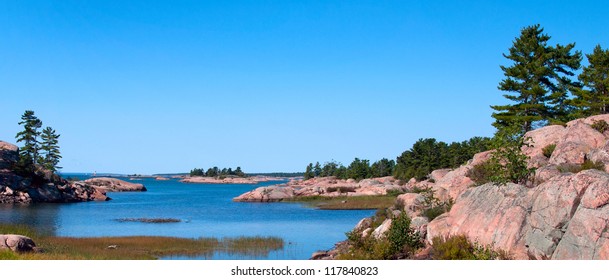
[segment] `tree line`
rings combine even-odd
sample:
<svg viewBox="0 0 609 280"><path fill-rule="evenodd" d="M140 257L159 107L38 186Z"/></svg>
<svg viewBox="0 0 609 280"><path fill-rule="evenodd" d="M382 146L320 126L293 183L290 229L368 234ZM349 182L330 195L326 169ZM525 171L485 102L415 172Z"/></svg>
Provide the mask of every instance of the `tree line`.
<svg viewBox="0 0 609 280"><path fill-rule="evenodd" d="M190 171L190 176L194 176L215 177L224 177L228 176L247 177L247 175L242 171L241 167L237 167L234 171L231 167L227 168L219 169L219 168L215 166L211 168L206 169L208 170L206 171L201 168L195 168Z"/></svg>
<svg viewBox="0 0 609 280"><path fill-rule="evenodd" d="M305 170L304 177L306 179L317 177L322 177L333 176L339 179L359 179L393 176L398 179L403 179L407 180L414 177L419 180L424 178L435 169L446 168L455 168L465 163L472 158L474 154L490 149L491 145L491 139L487 137L474 137L470 139L462 142L453 142L449 144L432 138L420 139L413 144L412 148L402 153L395 161L384 158L371 164L369 160L356 158L346 167L341 164L334 161L327 162L322 165L318 162L314 164L309 163Z"/></svg>
<svg viewBox="0 0 609 280"><path fill-rule="evenodd" d="M19 125L23 126L23 130L16 134L16 139L17 143L23 143L19 150L19 160L17 164L17 170L24 174L31 174L35 172L37 166L55 172L62 168L58 166L61 157L58 142L59 135L52 127L46 127L41 130L43 122L37 117L36 118L34 111L26 110L22 116Z"/></svg>
<svg viewBox="0 0 609 280"><path fill-rule="evenodd" d="M308 179L316 177L321 177L334 176L340 179L347 179L351 178L357 180L366 178L391 176L395 165L395 161L384 158L372 164L366 159L355 158L347 167L334 161L327 162L322 165L318 162L314 165L311 163L307 166L303 178Z"/></svg>

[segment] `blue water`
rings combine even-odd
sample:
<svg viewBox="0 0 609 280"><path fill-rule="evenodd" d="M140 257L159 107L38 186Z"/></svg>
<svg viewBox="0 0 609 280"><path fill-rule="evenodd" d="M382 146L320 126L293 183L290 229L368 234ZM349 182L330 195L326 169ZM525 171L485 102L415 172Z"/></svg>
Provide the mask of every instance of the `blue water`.
<svg viewBox="0 0 609 280"><path fill-rule="evenodd" d="M266 182L253 185L227 184L185 184L173 179L168 181L160 181L150 178L145 178L134 182L145 184L148 192L108 193L112 200L104 202L94 202L63 204L39 204L27 206L17 205L0 205L0 223L12 223L27 224L53 235L73 237L125 236L145 235L185 237L189 238L210 237L272 236L283 238L285 246L282 250L273 251L266 255L253 257L245 255L217 253L212 256L213 259L308 259L314 251L330 248L337 242L345 239L345 232L350 231L359 220L374 213L369 210L320 210L309 208L299 203L253 203L233 202L232 198L260 186L275 184L280 182ZM122 218L176 218L182 221L178 223L157 224L134 222L118 222ZM180 259L206 259L210 256L190 257L175 256L169 258Z"/></svg>

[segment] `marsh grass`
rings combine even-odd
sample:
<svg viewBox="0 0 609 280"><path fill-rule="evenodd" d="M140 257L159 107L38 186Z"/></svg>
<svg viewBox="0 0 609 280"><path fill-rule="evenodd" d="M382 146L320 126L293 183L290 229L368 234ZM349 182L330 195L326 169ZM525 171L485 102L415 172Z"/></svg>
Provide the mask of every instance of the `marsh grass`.
<svg viewBox="0 0 609 280"><path fill-rule="evenodd" d="M133 222L152 223L178 223L182 221L180 219L170 218L119 218L121 219L116 219L116 221L123 222Z"/></svg>
<svg viewBox="0 0 609 280"><path fill-rule="evenodd" d="M214 238L199 238L195 239L171 237L149 236L107 237L83 238L60 237L39 235L34 231L24 226L0 225L0 233L22 234L31 237L43 251L38 253L15 253L5 250L0 251L0 260L11 259L38 260L148 260L168 256L203 256L208 259L217 251L256 257L265 256L271 251L282 249L284 244L282 239L275 237L243 237L218 239Z"/></svg>
<svg viewBox="0 0 609 280"><path fill-rule="evenodd" d="M321 196L299 197L285 201L299 202L303 202L317 209L330 210L358 210L379 209L391 207L395 204L396 196L381 195L383 196L345 196L329 197Z"/></svg>

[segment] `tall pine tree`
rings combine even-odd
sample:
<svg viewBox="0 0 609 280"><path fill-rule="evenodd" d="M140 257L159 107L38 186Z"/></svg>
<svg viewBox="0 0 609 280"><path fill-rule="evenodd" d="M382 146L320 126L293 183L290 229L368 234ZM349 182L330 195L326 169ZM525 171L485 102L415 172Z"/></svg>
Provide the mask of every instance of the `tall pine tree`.
<svg viewBox="0 0 609 280"><path fill-rule="evenodd" d="M61 157L58 144L58 139L60 135L56 133L56 131L50 127L46 127L42 132L41 137L40 150L43 152L39 159L39 164L49 171L55 172L62 167L57 166Z"/></svg>
<svg viewBox="0 0 609 280"><path fill-rule="evenodd" d="M551 37L544 33L539 24L523 28L519 37L514 40L513 45L509 50L509 54L503 56L512 61L513 65L509 67L501 66L506 78L500 82L498 88L509 93L502 95L514 104L491 106L496 112L491 115L497 120L492 124L500 130L507 127L516 126L525 132L550 122L567 122L570 109L567 102L570 88L578 87L578 83L571 81L570 77L574 75L574 71L580 68L581 58L581 52L572 53L575 44L549 46L548 42Z"/></svg>
<svg viewBox="0 0 609 280"><path fill-rule="evenodd" d="M39 130L43 123L34 115L34 111L26 110L22 116L21 120L18 124L23 126L24 130L17 133L16 138L17 143L22 142L23 144L19 152L20 158L19 163L19 167L24 170L32 171L34 164L38 162L39 158L38 152L39 150L39 146L38 137L40 134Z"/></svg>
<svg viewBox="0 0 609 280"><path fill-rule="evenodd" d="M573 118L580 118L600 114L605 114L609 113L609 49L603 50L600 45L597 45L591 54L586 55L589 65L583 68L582 72L578 77L584 88L578 88L573 91L575 97L572 102L575 108L573 114Z"/></svg>

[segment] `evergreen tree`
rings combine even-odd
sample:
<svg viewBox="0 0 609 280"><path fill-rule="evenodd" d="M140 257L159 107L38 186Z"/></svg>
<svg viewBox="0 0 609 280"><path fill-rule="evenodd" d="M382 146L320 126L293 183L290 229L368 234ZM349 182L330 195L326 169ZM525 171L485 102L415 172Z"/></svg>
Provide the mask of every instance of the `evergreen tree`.
<svg viewBox="0 0 609 280"><path fill-rule="evenodd" d="M33 111L27 109L22 116L21 120L18 124L23 126L24 130L16 134L16 141L24 143L19 152L20 157L19 162L19 167L25 170L33 171L33 165L39 161L39 146L38 137L40 134L39 130L43 123L35 116Z"/></svg>
<svg viewBox="0 0 609 280"><path fill-rule="evenodd" d="M321 174L320 175L321 177L334 176L337 170L339 165L336 162L332 161L331 162L327 162L323 165Z"/></svg>
<svg viewBox="0 0 609 280"><path fill-rule="evenodd" d="M190 176L204 176L205 174L202 168L195 168L190 171Z"/></svg>
<svg viewBox="0 0 609 280"><path fill-rule="evenodd" d="M410 150L404 152L397 158L397 162L394 173L394 176L399 179L403 179L407 180L414 177L418 180L423 179L435 169L444 168L449 166L448 145L444 142L438 142L433 138L429 138L425 139L420 139L414 144Z"/></svg>
<svg viewBox="0 0 609 280"><path fill-rule="evenodd" d="M238 166L235 171L235 175L239 177L246 177L246 175L242 170L240 166Z"/></svg>
<svg viewBox="0 0 609 280"><path fill-rule="evenodd" d="M574 75L574 71L579 70L582 57L580 52L571 53L575 45L574 43L563 46L558 44L554 47L547 45L550 38L538 24L522 28L520 37L516 38L509 50L509 54L503 56L512 61L513 65L507 67L501 66L506 78L500 82L498 88L503 91L514 93L502 95L515 104L491 106L496 112L491 115L497 120L492 124L500 130L513 125L520 127L523 132L529 131L538 126L542 126L549 122L563 122L568 120L569 108L567 100L570 88L578 88L578 83L571 81L569 77Z"/></svg>
<svg viewBox="0 0 609 280"><path fill-rule="evenodd" d="M573 105L577 108L573 114L573 118L580 118L600 114L604 114L609 113L609 50L603 50L600 45L597 45L591 54L586 55L590 66L584 67L582 72L578 77L584 88L576 88L574 91L575 98L573 100Z"/></svg>
<svg viewBox="0 0 609 280"><path fill-rule="evenodd" d="M308 166L307 164L306 170L304 174L304 179L307 180L312 178L316 176L315 175L313 171L313 164L311 163L310 162Z"/></svg>
<svg viewBox="0 0 609 280"><path fill-rule="evenodd" d="M46 127L42 132L41 137L40 149L43 153L39 159L39 164L48 170L55 172L62 167L57 166L61 157L58 144L58 139L60 135L56 133L56 131L50 127Z"/></svg>
<svg viewBox="0 0 609 280"><path fill-rule="evenodd" d="M360 160L359 158L355 158L353 162L347 168L347 176L348 178L352 178L357 180L367 178L369 178L371 174L370 171L370 167L369 160Z"/></svg>
<svg viewBox="0 0 609 280"><path fill-rule="evenodd" d="M321 166L319 162L316 162L315 166L313 167L313 171L315 175L315 177L319 177L321 175L322 171L322 170Z"/></svg>
<svg viewBox="0 0 609 280"><path fill-rule="evenodd" d="M393 160L389 160L385 158L373 163L370 168L371 177L381 177L390 176L393 174L393 170L395 166L395 161Z"/></svg>

